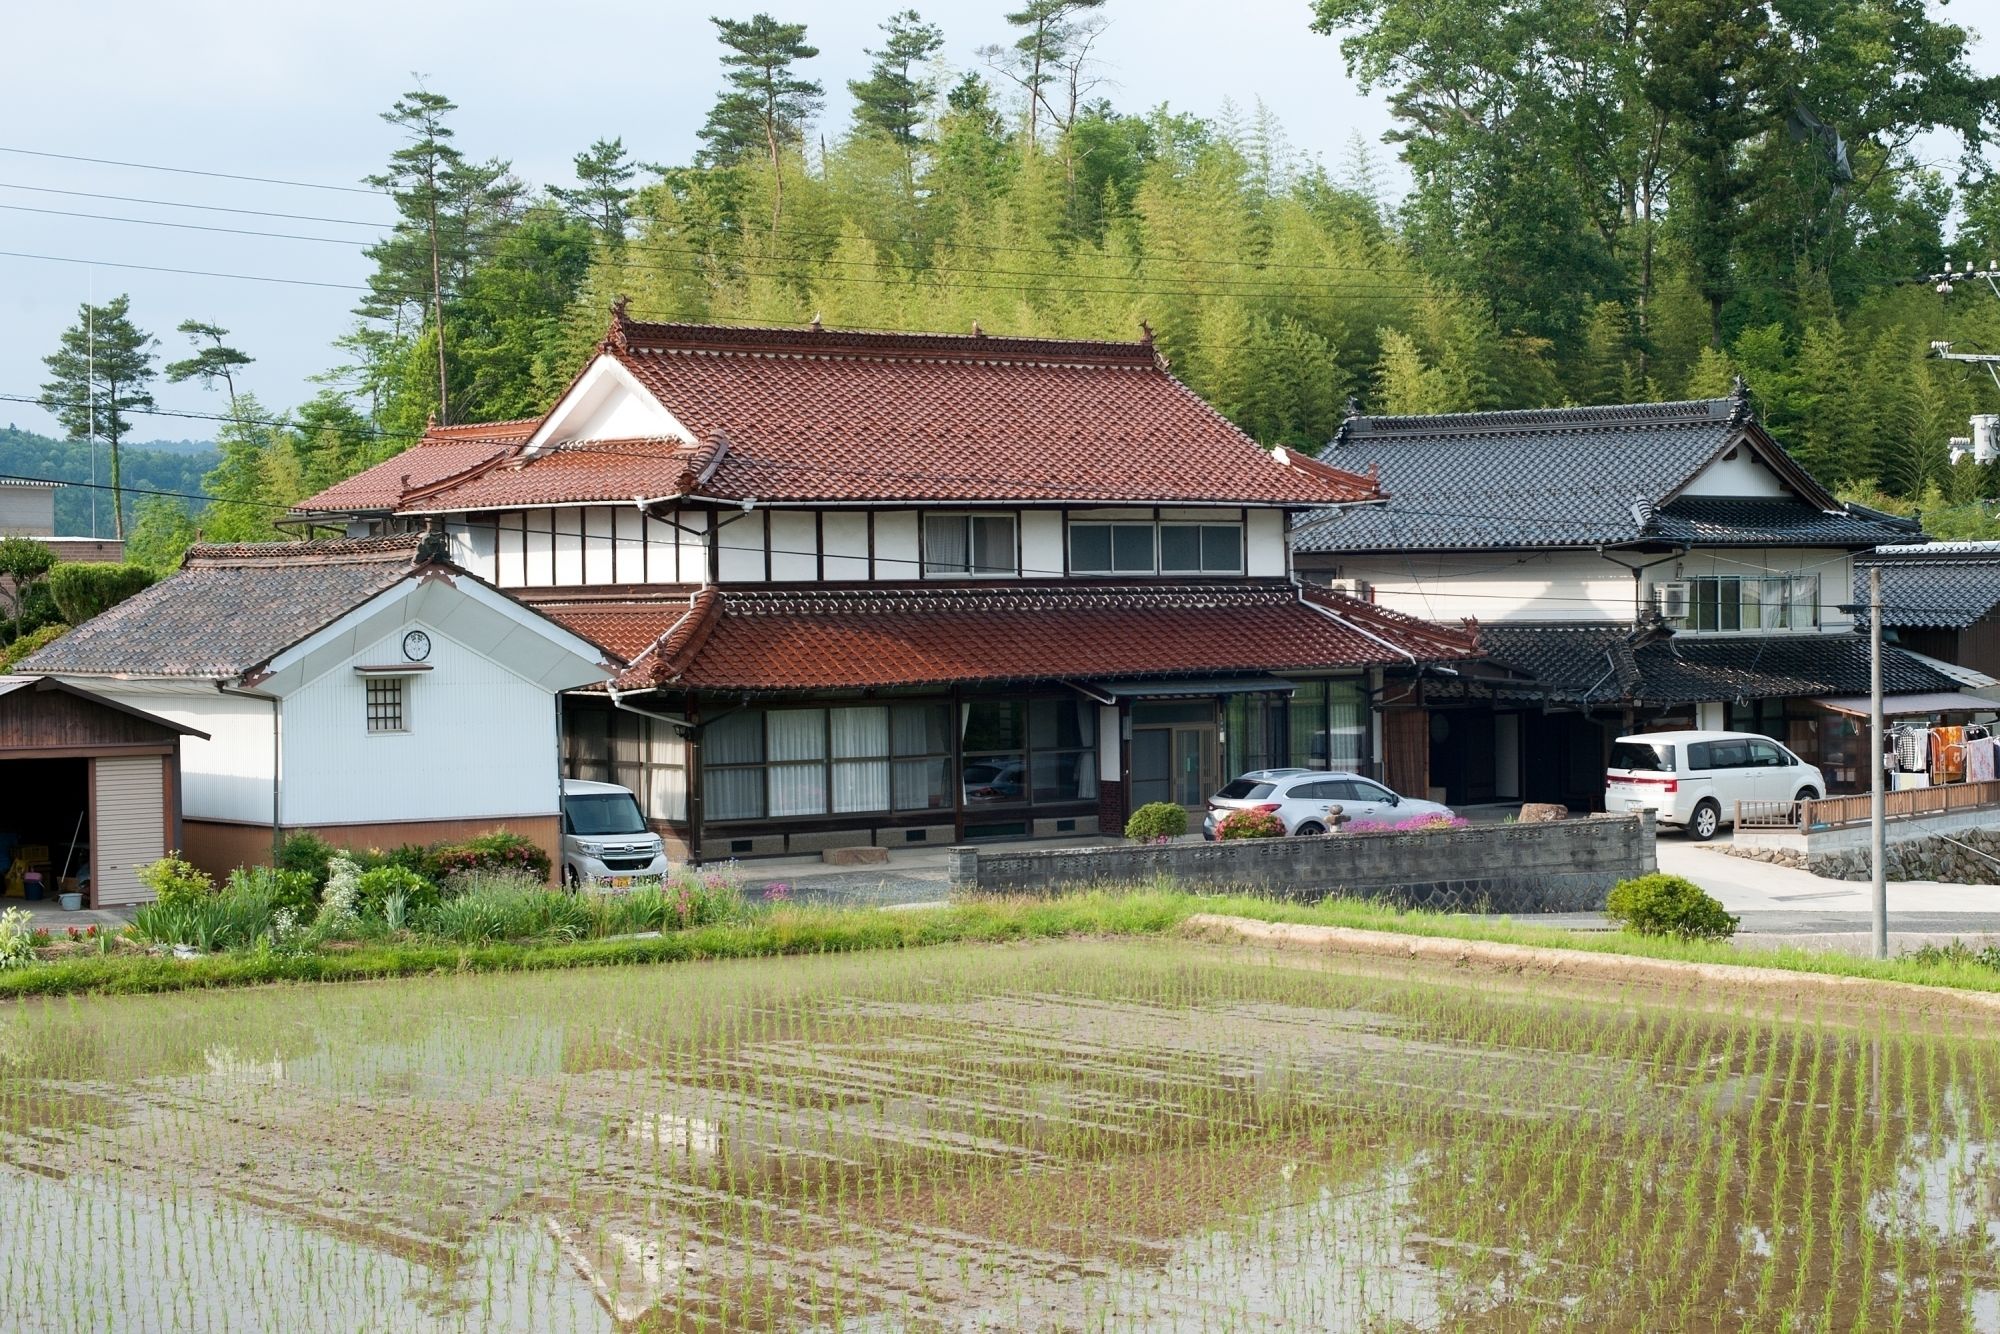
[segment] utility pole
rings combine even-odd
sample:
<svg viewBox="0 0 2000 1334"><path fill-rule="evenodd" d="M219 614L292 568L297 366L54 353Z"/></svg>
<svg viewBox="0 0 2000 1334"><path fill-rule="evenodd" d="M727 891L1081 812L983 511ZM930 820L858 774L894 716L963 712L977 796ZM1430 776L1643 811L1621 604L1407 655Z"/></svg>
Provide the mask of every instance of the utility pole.
<svg viewBox="0 0 2000 1334"><path fill-rule="evenodd" d="M1871 799L1870 822L1872 881L1871 893L1873 957L1881 961L1888 958L1885 839L1885 751L1882 654L1881 573L1879 565L1871 565L1869 570Z"/></svg>

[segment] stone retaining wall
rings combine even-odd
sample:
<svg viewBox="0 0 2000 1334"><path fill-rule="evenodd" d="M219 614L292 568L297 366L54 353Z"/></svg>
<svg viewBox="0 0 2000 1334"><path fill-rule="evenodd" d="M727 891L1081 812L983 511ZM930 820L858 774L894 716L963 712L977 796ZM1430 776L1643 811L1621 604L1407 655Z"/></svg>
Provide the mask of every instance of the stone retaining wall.
<svg viewBox="0 0 2000 1334"><path fill-rule="evenodd" d="M1986 858L2000 858L2000 811L1989 809L1945 812L1889 821L1885 829L1886 879L1893 881L1927 881L1964 884L2000 884L2000 865ZM1867 825L1828 830L1739 832L1732 847L1717 849L1739 857L1805 870L1828 879L1865 882L1873 877Z"/></svg>
<svg viewBox="0 0 2000 1334"><path fill-rule="evenodd" d="M995 851L966 846L949 849L953 890L993 892L1044 892L1169 881L1188 886L1311 900L1338 893L1446 911L1485 911L1521 914L1602 910L1607 892L1616 881L1656 870L1653 815L1646 812L1534 824L1488 825L1420 833L1359 833L1213 843L1182 842L1024 851Z"/></svg>

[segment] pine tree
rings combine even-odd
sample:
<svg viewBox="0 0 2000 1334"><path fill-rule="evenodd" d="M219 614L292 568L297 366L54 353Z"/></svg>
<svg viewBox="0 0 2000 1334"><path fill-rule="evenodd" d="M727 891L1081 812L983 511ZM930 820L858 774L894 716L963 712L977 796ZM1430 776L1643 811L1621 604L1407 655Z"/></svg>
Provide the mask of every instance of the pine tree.
<svg viewBox="0 0 2000 1334"><path fill-rule="evenodd" d="M818 55L818 49L806 43L806 25L781 23L761 12L748 21L711 18L726 52L722 58L727 86L716 102L698 136L703 141L702 162L712 166L733 166L761 148L767 155L773 186L773 230L777 228L782 211L783 153L802 141L807 124L824 103L822 84L799 76L793 66Z"/></svg>
<svg viewBox="0 0 2000 1334"><path fill-rule="evenodd" d="M893 15L880 26L887 37L881 48L867 51L873 60L867 78L847 83L855 102L854 120L857 130L884 135L904 151L906 188L914 187L916 149L920 131L940 90L937 80L926 68L944 44L942 30L924 21L913 8Z"/></svg>
<svg viewBox="0 0 2000 1334"><path fill-rule="evenodd" d="M61 334L58 350L43 359L52 377L42 388L39 404L53 415L72 439L103 437L108 442L115 537L122 539L125 533L120 446L132 427L127 414L150 409L156 405L148 386L155 377L157 340L137 327L129 317L129 296L123 294L102 305L82 305L77 323Z"/></svg>
<svg viewBox="0 0 2000 1334"><path fill-rule="evenodd" d="M218 379L223 384L233 413L237 394L233 374L254 363L254 358L223 342L230 331L218 325L191 319L181 322L177 331L187 336L195 350L191 357L165 364L163 371L168 381L175 384L198 379L205 388L213 390Z"/></svg>
<svg viewBox="0 0 2000 1334"><path fill-rule="evenodd" d="M626 240L629 208L636 190L630 185L640 166L629 158L620 138L600 139L572 159L577 188L547 186L549 195L575 217L589 224L608 245L620 249Z"/></svg>

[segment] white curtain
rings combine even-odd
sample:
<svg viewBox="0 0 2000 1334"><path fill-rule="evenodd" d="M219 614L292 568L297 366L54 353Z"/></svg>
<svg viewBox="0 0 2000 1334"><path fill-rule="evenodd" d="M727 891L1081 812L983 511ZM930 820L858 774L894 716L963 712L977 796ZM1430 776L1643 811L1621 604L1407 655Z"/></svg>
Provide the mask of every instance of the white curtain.
<svg viewBox="0 0 2000 1334"><path fill-rule="evenodd" d="M969 533L967 521L963 516L925 516L925 573L930 574L963 574L969 572Z"/></svg>
<svg viewBox="0 0 2000 1334"><path fill-rule="evenodd" d="M837 812L857 812L887 810L890 804L890 762L885 759L836 761L833 766L833 810Z"/></svg>
<svg viewBox="0 0 2000 1334"><path fill-rule="evenodd" d="M772 764L769 769L769 815L774 817L824 814L827 810L826 771L824 763L814 762L802 764Z"/></svg>
<svg viewBox="0 0 2000 1334"><path fill-rule="evenodd" d="M838 708L831 711L832 756L837 759L881 757L889 754L889 712L886 706Z"/></svg>
<svg viewBox="0 0 2000 1334"><path fill-rule="evenodd" d="M767 713L768 759L773 762L819 760L826 757L826 711L821 709L774 710Z"/></svg>
<svg viewBox="0 0 2000 1334"><path fill-rule="evenodd" d="M704 790L706 818L715 821L762 818L764 814L764 769L755 767L738 769L704 769Z"/></svg>

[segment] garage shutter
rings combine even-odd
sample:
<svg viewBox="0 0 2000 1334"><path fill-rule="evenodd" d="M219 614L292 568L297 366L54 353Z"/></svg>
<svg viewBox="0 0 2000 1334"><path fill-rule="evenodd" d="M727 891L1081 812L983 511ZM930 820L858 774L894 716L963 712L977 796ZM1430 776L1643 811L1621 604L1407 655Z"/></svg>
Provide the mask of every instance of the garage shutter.
<svg viewBox="0 0 2000 1334"><path fill-rule="evenodd" d="M139 883L134 868L159 859L166 850L163 779L164 761L159 755L128 758L100 758L95 760L96 842L93 852L94 907L147 902L151 893Z"/></svg>

